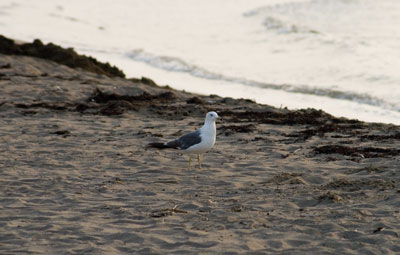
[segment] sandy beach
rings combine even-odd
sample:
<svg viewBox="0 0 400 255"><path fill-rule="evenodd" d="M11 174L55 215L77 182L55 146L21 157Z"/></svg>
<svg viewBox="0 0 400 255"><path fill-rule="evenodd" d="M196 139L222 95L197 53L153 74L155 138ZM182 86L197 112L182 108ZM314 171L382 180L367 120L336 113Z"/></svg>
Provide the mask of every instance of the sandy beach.
<svg viewBox="0 0 400 255"><path fill-rule="evenodd" d="M58 58L49 59L45 45L33 44L24 47L5 43L3 39L0 57L0 254L278 254L400 254L400 126L363 122L336 117L315 109L288 110L257 104L249 100L196 95L156 85L150 78L127 79L117 69L83 57L68 65ZM215 111L222 117L217 122L217 142L212 150L202 156L202 170L195 167L187 169L187 156L172 150L158 150L145 147L150 142L166 141L201 127L207 111ZM96 66L90 70L84 65L75 66L82 58Z"/></svg>

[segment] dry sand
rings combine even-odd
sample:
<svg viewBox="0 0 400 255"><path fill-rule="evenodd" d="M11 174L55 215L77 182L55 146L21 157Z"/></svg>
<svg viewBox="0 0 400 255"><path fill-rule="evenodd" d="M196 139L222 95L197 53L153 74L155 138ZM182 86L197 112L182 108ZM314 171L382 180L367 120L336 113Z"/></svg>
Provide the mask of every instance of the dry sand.
<svg viewBox="0 0 400 255"><path fill-rule="evenodd" d="M204 97L157 87L148 79L110 78L104 75L74 69L45 60L24 56L0 55L0 125L1 143L0 152L0 254L400 254L400 127L335 118L323 112L311 109L291 111L256 104L248 100L236 100L212 96ZM215 110L223 118L217 122L217 142L214 148L203 157L203 169L187 169L187 157L170 150L159 151L145 148L147 143L167 140L200 127L208 110Z"/></svg>

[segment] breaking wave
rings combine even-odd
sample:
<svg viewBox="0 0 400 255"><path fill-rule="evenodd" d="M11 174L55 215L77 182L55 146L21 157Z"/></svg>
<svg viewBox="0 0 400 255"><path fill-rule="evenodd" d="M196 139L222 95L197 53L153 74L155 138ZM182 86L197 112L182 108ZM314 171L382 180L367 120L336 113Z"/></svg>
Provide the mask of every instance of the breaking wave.
<svg viewBox="0 0 400 255"><path fill-rule="evenodd" d="M130 59L148 64L153 67L167 71L187 73L195 77L212 80L217 80L241 84L247 86L252 86L260 88L279 90L291 93L297 93L309 95L321 96L336 99L354 101L363 104L380 107L391 110L400 111L399 107L393 104L387 102L379 98L366 94L322 88L318 88L310 86L302 85L279 84L275 84L257 81L244 78L225 75L210 71L197 65L191 64L179 58L167 56L159 56L145 51L141 49L136 49L127 54Z"/></svg>

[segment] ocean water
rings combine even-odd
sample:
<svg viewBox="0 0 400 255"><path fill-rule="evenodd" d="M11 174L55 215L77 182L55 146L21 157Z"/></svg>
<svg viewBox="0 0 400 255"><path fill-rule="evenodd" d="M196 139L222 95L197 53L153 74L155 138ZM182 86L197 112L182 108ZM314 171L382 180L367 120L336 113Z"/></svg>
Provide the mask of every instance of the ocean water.
<svg viewBox="0 0 400 255"><path fill-rule="evenodd" d="M324 110L334 115L367 121L400 124L400 1L396 0L231 0L112 0L67 0L1 0L0 5L0 34L20 40L31 41L35 38L73 48L80 53L90 55L119 67L130 77L148 76L159 84L202 94L215 94L237 98L248 98L260 103L293 109L311 107Z"/></svg>

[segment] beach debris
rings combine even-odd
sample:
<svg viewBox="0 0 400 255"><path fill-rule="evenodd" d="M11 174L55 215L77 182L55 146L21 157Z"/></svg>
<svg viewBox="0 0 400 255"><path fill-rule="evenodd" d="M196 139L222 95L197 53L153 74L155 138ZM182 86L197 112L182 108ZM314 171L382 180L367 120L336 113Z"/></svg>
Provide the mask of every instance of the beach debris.
<svg viewBox="0 0 400 255"><path fill-rule="evenodd" d="M150 217L158 218L163 217L170 216L174 214L175 213L188 213L187 211L178 209L176 204L173 208L168 208L155 210L150 213Z"/></svg>
<svg viewBox="0 0 400 255"><path fill-rule="evenodd" d="M294 173L282 172L284 173L280 173L273 176L267 180L258 183L264 185L272 183L273 184L281 184L285 183L292 184L305 184L305 182L303 181L299 181L299 177L300 178L304 175L301 173ZM296 180L298 181L293 181Z"/></svg>
<svg viewBox="0 0 400 255"><path fill-rule="evenodd" d="M324 188L339 190L343 190L348 192L352 192L362 190L370 190L374 189L381 191L394 189L395 187L395 183L393 180L377 179L368 179L366 178L353 180L349 180L344 178L340 178L332 181L323 186L326 187Z"/></svg>
<svg viewBox="0 0 400 255"><path fill-rule="evenodd" d="M125 78L125 74L121 70L114 66L112 66L108 63L104 63L100 62L94 58L83 55L77 54L73 48L69 48L65 49L52 43L45 44L40 40L36 39L31 43L17 44L15 41L0 35L0 53L10 55L23 55L36 57L49 60L74 68L81 68L87 71L112 77L118 77Z"/></svg>
<svg viewBox="0 0 400 255"><path fill-rule="evenodd" d="M71 132L67 130L60 130L50 133L52 134L59 135L65 138L71 135Z"/></svg>
<svg viewBox="0 0 400 255"><path fill-rule="evenodd" d="M89 109L96 110L91 113L97 114L99 113L107 116L116 115L120 115L126 110L130 110L137 111L141 107L152 105L156 102L161 103L167 103L171 102L178 97L172 92L168 91L153 95L144 91L141 95L122 95L105 91L103 91L98 88L96 88L86 101L88 103L79 105L77 111L84 112Z"/></svg>
<svg viewBox="0 0 400 255"><path fill-rule="evenodd" d="M342 202L344 200L342 196L341 196L336 193L332 192L328 191L330 192L320 195L318 198L319 203L323 201L327 201L336 202L334 203Z"/></svg>
<svg viewBox="0 0 400 255"><path fill-rule="evenodd" d="M367 158L384 157L388 157L400 155L400 150L396 149L389 148L367 147L351 147L340 145L325 145L314 148L314 152L318 154L340 154L345 156L349 156Z"/></svg>
<svg viewBox="0 0 400 255"><path fill-rule="evenodd" d="M388 135L364 135L360 137L362 141L363 140L371 140L378 141L387 140L391 139L400 140L400 132L395 132L394 134Z"/></svg>
<svg viewBox="0 0 400 255"><path fill-rule="evenodd" d="M324 125L328 122L337 123L346 123L351 124L360 123L359 121L333 117L333 116L323 111L310 108L306 109L302 109L293 111L281 109L280 110L271 108L258 111L251 110L241 111L224 110L220 111L222 117L223 115L225 119L232 119L229 121L236 122L253 122L267 124L288 125L303 124Z"/></svg>
<svg viewBox="0 0 400 255"><path fill-rule="evenodd" d="M187 100L186 103L189 104L205 104L205 102L201 99L200 98L195 96L196 97L193 97Z"/></svg>
<svg viewBox="0 0 400 255"><path fill-rule="evenodd" d="M382 227L379 227L373 231L373 233L377 233L382 231L386 228Z"/></svg>
<svg viewBox="0 0 400 255"><path fill-rule="evenodd" d="M103 184L121 184L123 183L122 179L118 177L115 177L110 180L103 182Z"/></svg>
<svg viewBox="0 0 400 255"><path fill-rule="evenodd" d="M7 69L11 68L11 64L10 63L6 63L4 64L0 64L0 69Z"/></svg>
<svg viewBox="0 0 400 255"><path fill-rule="evenodd" d="M231 211L236 212L241 212L245 210L246 208L245 206L241 205L233 205L235 206L231 207Z"/></svg>
<svg viewBox="0 0 400 255"><path fill-rule="evenodd" d="M226 136L229 136L235 133L250 133L255 131L256 130L256 126L252 124L249 124L245 125L228 125L222 126L218 129Z"/></svg>

